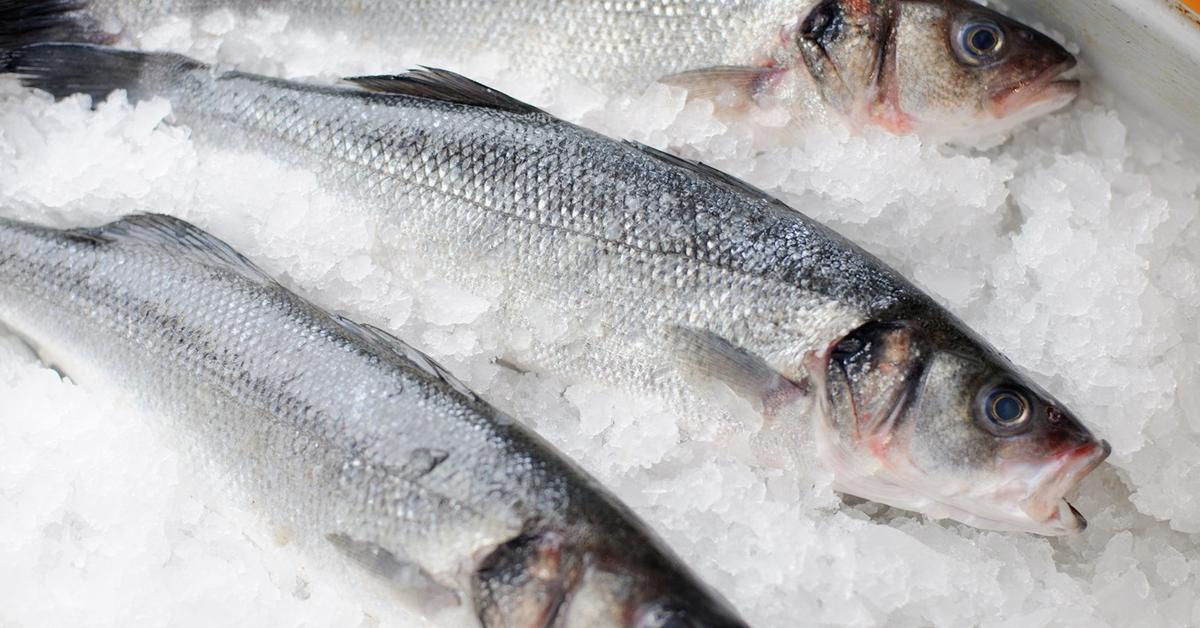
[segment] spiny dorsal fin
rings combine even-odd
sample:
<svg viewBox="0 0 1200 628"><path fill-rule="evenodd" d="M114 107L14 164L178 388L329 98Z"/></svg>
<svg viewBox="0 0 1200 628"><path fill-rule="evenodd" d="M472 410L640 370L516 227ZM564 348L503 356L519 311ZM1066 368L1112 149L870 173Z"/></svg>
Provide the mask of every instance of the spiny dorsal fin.
<svg viewBox="0 0 1200 628"><path fill-rule="evenodd" d="M128 242L160 247L185 254L199 262L232 270L245 277L260 283L275 283L273 278L225 242L186 221L167 215L146 213L130 215L100 227L69 230L64 235L97 243L116 242Z"/></svg>
<svg viewBox="0 0 1200 628"><path fill-rule="evenodd" d="M634 148L648 156L672 166L693 172L705 178L715 180L737 191L747 194L756 199L792 211L785 203L759 188L741 179L701 162L674 155L665 151L648 146L632 140L624 140L625 144Z"/></svg>
<svg viewBox="0 0 1200 628"><path fill-rule="evenodd" d="M424 67L401 74L351 77L344 79L365 89L381 93L398 94L475 106L485 107L522 114L541 113L539 109L482 84L450 71L436 68Z"/></svg>
<svg viewBox="0 0 1200 628"><path fill-rule="evenodd" d="M476 395L462 382L425 353L415 348L385 331L371 325L356 322L336 314L333 319L351 334L367 342L379 350L389 352L415 364L424 371L448 384L455 390L471 399L477 399Z"/></svg>

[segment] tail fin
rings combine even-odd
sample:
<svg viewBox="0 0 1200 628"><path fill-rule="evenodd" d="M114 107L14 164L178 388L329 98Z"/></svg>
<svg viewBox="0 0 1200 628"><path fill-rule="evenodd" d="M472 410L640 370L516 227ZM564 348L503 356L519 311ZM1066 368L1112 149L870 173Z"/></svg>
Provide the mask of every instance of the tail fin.
<svg viewBox="0 0 1200 628"><path fill-rule="evenodd" d="M87 12L88 0L0 0L0 49L10 50L30 44L53 41L104 43L110 39L103 33L96 22Z"/></svg>
<svg viewBox="0 0 1200 628"><path fill-rule="evenodd" d="M18 74L24 85L46 91L59 98L78 93L89 94L97 101L116 89L126 89L132 101L153 95L153 90L187 71L207 68L204 64L181 55L169 53L147 53L86 44L36 44L13 50L0 52L0 73Z"/></svg>

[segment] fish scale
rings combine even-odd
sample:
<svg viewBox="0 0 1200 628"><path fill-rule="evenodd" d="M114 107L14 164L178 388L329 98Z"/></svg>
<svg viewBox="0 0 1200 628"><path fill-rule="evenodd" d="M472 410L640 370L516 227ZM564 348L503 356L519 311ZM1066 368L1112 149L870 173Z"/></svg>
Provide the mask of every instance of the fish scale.
<svg viewBox="0 0 1200 628"><path fill-rule="evenodd" d="M1080 530L1085 522L1062 497L1108 450L1071 416L1051 397L949 312L869 253L768 195L719 171L634 143L616 141L563 121L452 73L434 70L355 80L372 88L317 86L207 67L184 57L74 44L41 44L10 52L5 65L30 85L64 96L82 91L97 99L124 88L131 100L164 97L196 141L219 149L259 154L311 173L331 195L378 227L377 262L400 273L415 267L459 288L488 297L506 364L555 374L570 383L597 383L662 399L673 410L685 437L748 439L764 463L832 468L838 487L861 497L988 527L1058 534ZM989 399L1019 394L1020 424L1002 426ZM504 342L513 337L531 338L526 344ZM557 331L541 334L549 321Z"/></svg>
<svg viewBox="0 0 1200 628"><path fill-rule="evenodd" d="M173 18L192 19L207 33L206 18L230 14L249 19L263 11L286 16L286 24L326 36L337 33L390 50L422 52L422 62L458 68L483 57L499 57L516 76L564 79L562 86L574 89L576 82L610 95L635 93L658 81L684 88L693 96L714 99L719 110L734 116L754 105L786 106L797 126L836 124L842 118L853 126L876 125L897 133L921 130L952 137L997 133L1033 116L1065 105L1076 92L1074 82L1052 80L1074 63L1070 53L1044 35L977 4L963 0L651 0L615 3L607 0L370 0L349 4L327 0L34 0L0 5L0 48L13 48L38 41L135 42ZM985 23L1003 45L979 58L961 48L973 24Z"/></svg>
<svg viewBox="0 0 1200 628"><path fill-rule="evenodd" d="M116 386L171 426L192 457L236 481L276 522L312 544L330 540L361 561L367 553L396 569L410 560L438 583L469 595L485 625L513 625L523 618L494 614L507 604L540 604L539 592L493 583L494 579L519 577L525 565L513 565L514 572L490 573L481 568L531 539L567 537L553 552L607 565L583 572L610 574L616 584L604 591L570 584L578 575L542 568L539 577L573 595L563 608L597 594L605 611L568 625L621 625L666 606L699 626L743 626L626 508L577 468L509 418L485 404L425 356L384 333L330 315L280 286L221 242L181 220L143 214L95 229L58 231L0 218L0 319L82 383ZM471 593L482 586L494 597Z"/></svg>
<svg viewBox="0 0 1200 628"><path fill-rule="evenodd" d="M866 319L921 297L891 271L828 231L770 201L657 160L636 146L619 144L540 114L521 114L397 96L280 83L236 73L220 76L199 72L192 80L133 88L171 99L175 118L193 129L198 139L226 148L262 151L313 172L361 209L386 218L405 237L427 243L422 248L450 278L466 282L482 272L490 285L500 284L513 301L547 303L557 315L576 322L598 313L609 336L580 339L580 343L654 345L673 324L703 325L750 349L771 355L773 345L788 345L790 355L818 349ZM632 381L623 374L627 359L662 365L672 361L663 348L639 357L614 350L608 362L537 364L554 370L586 374L623 387L647 387L661 394L681 387L675 377L662 382ZM703 317L686 302L688 292L745 309L746 317ZM756 344L757 320L792 318L794 332ZM629 307L660 302L661 318L647 320ZM494 269L467 268L464 261L485 253ZM613 261L602 267L608 275L586 277L599 258ZM523 235L487 241L476 234L504 234L516 229ZM588 287L599 308L572 286ZM798 364L780 364L781 371L798 373Z"/></svg>

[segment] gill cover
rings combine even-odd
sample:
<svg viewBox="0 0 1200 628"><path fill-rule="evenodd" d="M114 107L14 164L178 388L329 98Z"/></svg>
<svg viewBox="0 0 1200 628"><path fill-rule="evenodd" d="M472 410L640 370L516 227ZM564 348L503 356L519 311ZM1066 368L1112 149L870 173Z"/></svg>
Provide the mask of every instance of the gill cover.
<svg viewBox="0 0 1200 628"><path fill-rule="evenodd" d="M548 531L520 535L497 548L480 563L470 582L476 611L482 625L489 627L551 626L563 628L745 628L745 624L711 591L689 577L666 568L643 546L614 546L605 539L589 542L587 533L577 530L557 532Z"/></svg>
<svg viewBox="0 0 1200 628"><path fill-rule="evenodd" d="M894 0L821 0L810 11L801 24L797 37L797 44L809 72L819 86L825 100L843 113L850 114L867 105L877 90L878 81L891 38L891 30L895 17L896 8Z"/></svg>

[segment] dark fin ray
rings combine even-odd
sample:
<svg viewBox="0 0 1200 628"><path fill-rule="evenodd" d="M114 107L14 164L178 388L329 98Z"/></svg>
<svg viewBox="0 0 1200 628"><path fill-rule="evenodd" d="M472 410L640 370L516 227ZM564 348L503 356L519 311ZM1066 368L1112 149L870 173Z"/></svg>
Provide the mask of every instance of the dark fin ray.
<svg viewBox="0 0 1200 628"><path fill-rule="evenodd" d="M684 376L693 380L709 380L723 383L740 396L762 410L765 417L772 418L790 401L809 392L807 384L794 382L781 374L762 359L712 332L682 327L673 327L668 332L673 351L682 369Z"/></svg>
<svg viewBox="0 0 1200 628"><path fill-rule="evenodd" d="M451 71L426 67L395 75L349 77L344 80L374 92L405 95L448 102L496 109L521 114L544 113L542 110Z"/></svg>
<svg viewBox="0 0 1200 628"><path fill-rule="evenodd" d="M689 97L713 99L729 93L736 95L739 104L747 103L760 94L770 78L776 74L777 70L773 68L745 66L716 66L677 73L663 77L660 81L665 84L681 87L687 90Z"/></svg>
<svg viewBox="0 0 1200 628"><path fill-rule="evenodd" d="M161 214L136 214L96 228L72 229L63 232L63 236L97 244L120 242L159 247L184 255L200 263L233 271L260 284L273 285L275 280L228 244L203 230L181 219Z"/></svg>
<svg viewBox="0 0 1200 628"><path fill-rule="evenodd" d="M10 50L31 44L46 42L80 42L101 43L107 39L98 26L85 12L89 2L85 0L0 0L0 50Z"/></svg>
<svg viewBox="0 0 1200 628"><path fill-rule="evenodd" d="M349 333L365 341L377 349L397 356L414 364L435 378L444 382L459 393L472 400L479 399L468 387L437 362L426 354L387 332L371 325L356 322L341 316L334 316L334 320Z"/></svg>
<svg viewBox="0 0 1200 628"><path fill-rule="evenodd" d="M147 53L87 44L49 43L31 45L19 49L0 52L0 72L19 75L24 85L45 91L59 98L78 93L87 94L98 101L117 89L126 89L132 101L143 97L140 88L147 81L158 80L208 66L182 55L170 53Z"/></svg>

